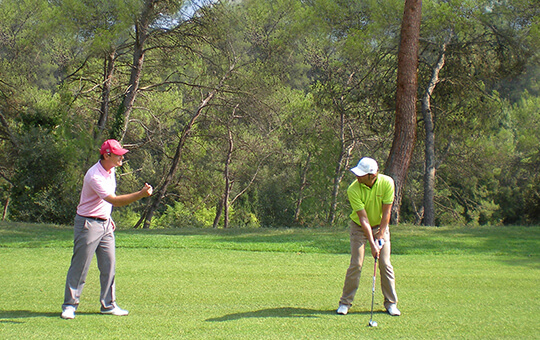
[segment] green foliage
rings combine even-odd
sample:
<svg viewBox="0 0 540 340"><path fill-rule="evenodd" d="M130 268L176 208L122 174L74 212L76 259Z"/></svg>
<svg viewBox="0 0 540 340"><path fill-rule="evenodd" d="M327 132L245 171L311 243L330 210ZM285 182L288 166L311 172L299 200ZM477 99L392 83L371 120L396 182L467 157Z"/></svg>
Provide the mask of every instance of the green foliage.
<svg viewBox="0 0 540 340"><path fill-rule="evenodd" d="M200 207L199 209L192 211L182 203L177 201L173 206L168 206L158 219L155 222L155 227L160 228L175 228L186 227L207 228L212 227L213 219L215 215L215 208L211 209L207 209L206 207Z"/></svg>
<svg viewBox="0 0 540 340"><path fill-rule="evenodd" d="M516 146L513 154L512 163L518 169L513 172L519 180L515 185L520 189L519 198L522 199L523 205L516 205L520 208L521 214L521 219L534 224L540 222L540 216L538 213L538 198L540 177L539 173L540 167L540 150L537 148L540 143L540 99L525 93L521 101L513 106L511 111L515 120L514 131L514 137L516 142Z"/></svg>
<svg viewBox="0 0 540 340"><path fill-rule="evenodd" d="M277 176L275 175L265 181L264 184L259 193L264 193L264 195L259 195L257 200L260 204L260 208L258 209L261 226L266 227L279 227L281 226L290 227L294 225L294 205L291 199L292 192L292 188L281 185L285 182L286 172L282 172L282 176Z"/></svg>
<svg viewBox="0 0 540 340"><path fill-rule="evenodd" d="M125 123L125 118L124 114L125 108L122 102L118 107L115 113L113 122L110 133L108 137L109 138L120 140Z"/></svg>
<svg viewBox="0 0 540 340"><path fill-rule="evenodd" d="M107 51L113 48L123 40L128 39L128 34L131 29L133 11L137 11L139 6L137 1L96 0L90 1L56 0L50 1L57 14L49 24L56 29L60 27L64 30L75 33L80 43L88 43L91 50L98 52Z"/></svg>
<svg viewBox="0 0 540 340"><path fill-rule="evenodd" d="M538 224L540 220L540 180L537 175L537 178L526 186L523 194L524 200L524 214L527 218L527 222L534 224Z"/></svg>
<svg viewBox="0 0 540 340"><path fill-rule="evenodd" d="M435 89L430 98L435 125L435 139L437 174L435 195L437 222L443 224L455 219L462 223L475 224L524 223L522 190L515 189L520 186L519 182L529 176L522 173L515 157L517 137L528 135L523 131L512 130L516 120L506 109L507 100L514 101L516 93L522 93L525 83L523 76L524 65L532 60L528 58L530 45L524 42L528 33L531 13L514 15L529 5L527 1L514 3L516 12L510 13L507 4L488 2L449 1L439 2L426 2L423 8L421 70L419 74L421 95L425 93L432 76L432 70L445 46L445 62ZM421 197L414 188L415 195L409 221L414 220L422 204ZM423 162L417 162L411 176L423 174ZM510 90L508 86L514 76L524 82ZM422 177L415 177L414 182L422 183ZM419 134L419 141L423 141L423 130ZM524 69L534 69L534 62Z"/></svg>
<svg viewBox="0 0 540 340"><path fill-rule="evenodd" d="M77 167L78 155L75 149L68 143L63 143L52 136L43 134L39 129L33 129L24 135L23 143L24 147L20 151L20 156L16 165L16 172L13 178L12 201L10 208L10 218L14 220L65 223L69 223L73 218L79 197L81 178Z"/></svg>

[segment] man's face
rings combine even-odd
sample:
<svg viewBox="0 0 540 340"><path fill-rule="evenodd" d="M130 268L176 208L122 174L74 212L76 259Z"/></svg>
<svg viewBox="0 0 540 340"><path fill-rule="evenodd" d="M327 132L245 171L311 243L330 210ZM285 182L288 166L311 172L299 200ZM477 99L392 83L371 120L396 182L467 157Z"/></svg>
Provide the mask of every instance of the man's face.
<svg viewBox="0 0 540 340"><path fill-rule="evenodd" d="M363 184L369 187L372 187L376 180L378 175L378 173L374 174L367 174L363 176L356 176L359 183Z"/></svg>
<svg viewBox="0 0 540 340"><path fill-rule="evenodd" d="M117 155L113 153L109 153L111 154L106 154L106 160L114 167L122 166L124 157L123 155Z"/></svg>

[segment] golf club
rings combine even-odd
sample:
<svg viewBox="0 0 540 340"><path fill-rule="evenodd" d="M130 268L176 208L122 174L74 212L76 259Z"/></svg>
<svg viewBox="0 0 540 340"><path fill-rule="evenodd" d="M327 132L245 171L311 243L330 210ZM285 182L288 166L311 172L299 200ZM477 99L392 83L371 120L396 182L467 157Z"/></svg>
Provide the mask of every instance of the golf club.
<svg viewBox="0 0 540 340"><path fill-rule="evenodd" d="M372 320L373 316L374 299L375 289L376 276L377 262L378 258L375 258L374 263L374 270L372 288L372 296L371 309L371 313L370 320L368 324L371 327L376 327L378 326L377 322ZM380 250L384 244L384 240L382 239L378 239L376 240Z"/></svg>

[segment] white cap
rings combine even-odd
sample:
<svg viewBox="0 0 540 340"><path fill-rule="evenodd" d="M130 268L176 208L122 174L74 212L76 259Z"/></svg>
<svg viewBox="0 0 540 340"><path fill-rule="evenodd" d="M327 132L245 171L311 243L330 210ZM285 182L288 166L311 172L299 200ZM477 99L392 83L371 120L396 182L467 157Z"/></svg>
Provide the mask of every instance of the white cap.
<svg viewBox="0 0 540 340"><path fill-rule="evenodd" d="M359 161L358 165L350 170L351 171L357 176L363 176L367 174L376 174L378 170L378 166L376 161L373 159L368 157L364 157Z"/></svg>

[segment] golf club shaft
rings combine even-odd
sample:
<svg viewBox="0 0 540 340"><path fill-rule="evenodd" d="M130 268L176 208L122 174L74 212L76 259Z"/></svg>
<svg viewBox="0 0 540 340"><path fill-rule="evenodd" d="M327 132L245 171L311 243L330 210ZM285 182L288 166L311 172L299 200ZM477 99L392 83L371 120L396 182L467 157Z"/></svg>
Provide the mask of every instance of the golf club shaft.
<svg viewBox="0 0 540 340"><path fill-rule="evenodd" d="M370 323L372 320L373 314L374 300L375 288L376 276L377 262L377 258L375 258L374 265L374 270L372 288L372 295L371 310Z"/></svg>

